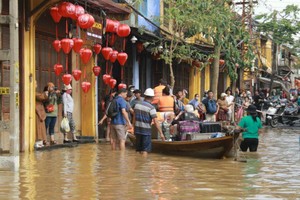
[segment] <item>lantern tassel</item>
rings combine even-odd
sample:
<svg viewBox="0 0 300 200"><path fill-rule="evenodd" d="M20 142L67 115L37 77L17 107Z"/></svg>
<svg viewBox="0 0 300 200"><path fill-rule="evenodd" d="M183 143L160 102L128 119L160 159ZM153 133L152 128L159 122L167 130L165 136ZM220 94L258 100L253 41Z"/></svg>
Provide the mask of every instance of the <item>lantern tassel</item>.
<svg viewBox="0 0 300 200"><path fill-rule="evenodd" d="M124 73L123 68L125 67L121 66L121 82L123 82L123 77Z"/></svg>
<svg viewBox="0 0 300 200"><path fill-rule="evenodd" d="M126 41L124 37L123 42L123 51L125 51L126 46L125 48L126 44Z"/></svg>
<svg viewBox="0 0 300 200"><path fill-rule="evenodd" d="M106 61L106 74L108 74L108 61Z"/></svg>
<svg viewBox="0 0 300 200"><path fill-rule="evenodd" d="M56 22L56 38L58 41L58 27Z"/></svg>
<svg viewBox="0 0 300 200"><path fill-rule="evenodd" d="M66 55L66 75L68 72L68 55Z"/></svg>
<svg viewBox="0 0 300 200"><path fill-rule="evenodd" d="M112 75L113 65L114 64L111 64L110 75Z"/></svg>

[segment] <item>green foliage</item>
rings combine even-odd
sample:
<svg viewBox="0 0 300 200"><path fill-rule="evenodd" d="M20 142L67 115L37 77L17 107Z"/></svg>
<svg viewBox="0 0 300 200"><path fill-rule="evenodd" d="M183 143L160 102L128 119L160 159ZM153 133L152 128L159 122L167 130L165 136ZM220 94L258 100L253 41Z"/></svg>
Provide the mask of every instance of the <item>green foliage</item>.
<svg viewBox="0 0 300 200"><path fill-rule="evenodd" d="M288 5L284 10L280 12L275 10L272 13L259 15L255 18L259 21L261 21L258 25L258 31L261 31L270 34L273 38L273 42L274 40L276 44L289 44L293 45L295 41L294 40L294 36L298 34L299 34L300 28L300 9L298 6L294 5Z"/></svg>
<svg viewBox="0 0 300 200"><path fill-rule="evenodd" d="M215 47L221 47L222 51L221 56L226 60L226 68L232 80L236 80L237 76L235 68L237 64L241 67L250 67L252 61L254 57L252 50L253 49L249 33L241 24L241 20L231 9L226 3L232 2L228 0L163 0L165 7L161 24L170 27L171 36L166 40L163 39L155 44L158 44L152 50L153 53L160 53L160 57L163 60L172 67L172 63L175 59L179 62L184 61L192 64L192 60L199 60L202 62L206 62L211 57L219 57L220 55L207 55L200 52L190 44L186 42L188 38L201 33L212 42L211 44ZM241 53L242 44L247 45L248 51ZM163 45L165 50L161 52L156 48L160 45Z"/></svg>

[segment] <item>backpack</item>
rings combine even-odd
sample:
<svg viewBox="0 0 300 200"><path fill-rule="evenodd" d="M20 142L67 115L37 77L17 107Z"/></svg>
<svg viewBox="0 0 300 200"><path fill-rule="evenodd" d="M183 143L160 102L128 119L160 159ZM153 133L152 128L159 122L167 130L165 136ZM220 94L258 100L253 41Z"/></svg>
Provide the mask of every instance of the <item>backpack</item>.
<svg viewBox="0 0 300 200"><path fill-rule="evenodd" d="M116 117L117 116L119 112L117 100L115 99L114 99L110 102L109 103L107 107L106 112L107 117L112 118Z"/></svg>
<svg viewBox="0 0 300 200"><path fill-rule="evenodd" d="M217 106L215 101L213 100L207 100L207 102L206 106L207 112L208 114L212 114L216 113L217 109Z"/></svg>

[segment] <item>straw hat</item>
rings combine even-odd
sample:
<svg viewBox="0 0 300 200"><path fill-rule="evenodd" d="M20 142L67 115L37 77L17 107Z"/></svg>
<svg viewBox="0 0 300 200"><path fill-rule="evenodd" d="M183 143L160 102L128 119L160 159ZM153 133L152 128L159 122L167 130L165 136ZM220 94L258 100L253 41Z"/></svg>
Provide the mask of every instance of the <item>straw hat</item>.
<svg viewBox="0 0 300 200"><path fill-rule="evenodd" d="M191 112L189 113L194 112L194 108L193 105L188 104L186 105L185 106L185 111L187 112Z"/></svg>
<svg viewBox="0 0 300 200"><path fill-rule="evenodd" d="M228 95L225 93L221 93L221 97L226 97Z"/></svg>
<svg viewBox="0 0 300 200"><path fill-rule="evenodd" d="M257 109L255 105L249 105L247 109L245 110L248 112L254 114L258 112L256 111Z"/></svg>

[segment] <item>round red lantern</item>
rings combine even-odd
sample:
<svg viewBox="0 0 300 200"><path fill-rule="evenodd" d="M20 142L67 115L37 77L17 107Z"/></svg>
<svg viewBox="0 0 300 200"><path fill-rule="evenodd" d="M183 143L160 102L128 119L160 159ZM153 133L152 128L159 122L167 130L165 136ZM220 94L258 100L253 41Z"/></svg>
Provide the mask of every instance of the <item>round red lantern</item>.
<svg viewBox="0 0 300 200"><path fill-rule="evenodd" d="M52 44L54 48L57 53L60 51L61 47L61 41L59 40L54 40Z"/></svg>
<svg viewBox="0 0 300 200"><path fill-rule="evenodd" d="M99 54L102 48L103 47L99 44L95 44L93 47L95 54Z"/></svg>
<svg viewBox="0 0 300 200"><path fill-rule="evenodd" d="M72 79L72 78L71 74L64 74L62 78L62 80L65 85L69 85Z"/></svg>
<svg viewBox="0 0 300 200"><path fill-rule="evenodd" d="M127 87L127 85L123 83L120 83L118 86L119 91L121 89L126 89Z"/></svg>
<svg viewBox="0 0 300 200"><path fill-rule="evenodd" d="M123 65L124 67L125 62L126 62L128 57L127 53L121 52L122 53L118 53L117 58L117 59L122 67Z"/></svg>
<svg viewBox="0 0 300 200"><path fill-rule="evenodd" d="M84 15L80 15L78 18L78 24L81 28L86 29L91 28L94 24L95 20L94 20L93 16L92 16L89 14L82 14Z"/></svg>
<svg viewBox="0 0 300 200"><path fill-rule="evenodd" d="M56 76L59 76L63 70L63 66L60 64L55 64L54 67L54 71Z"/></svg>
<svg viewBox="0 0 300 200"><path fill-rule="evenodd" d="M130 25L125 24L121 24L120 26L119 24L117 31L117 35L120 37L126 37L130 34L131 30L129 26Z"/></svg>
<svg viewBox="0 0 300 200"><path fill-rule="evenodd" d="M111 76L108 74L104 74L103 77L103 82L106 84L108 84L110 79L111 79Z"/></svg>
<svg viewBox="0 0 300 200"><path fill-rule="evenodd" d="M60 15L64 17L70 17L75 14L75 9L76 11L75 5L69 2L63 2L59 5L58 10Z"/></svg>
<svg viewBox="0 0 300 200"><path fill-rule="evenodd" d="M114 88L117 82L115 79L110 79L109 82L109 86L112 88Z"/></svg>
<svg viewBox="0 0 300 200"><path fill-rule="evenodd" d="M80 78L82 73L81 70L77 69L76 69L72 71L72 74L75 80L78 81Z"/></svg>
<svg viewBox="0 0 300 200"><path fill-rule="evenodd" d="M80 57L83 63L86 64L88 63L92 56L92 52L91 50L86 48L82 48L80 51Z"/></svg>
<svg viewBox="0 0 300 200"><path fill-rule="evenodd" d="M140 53L144 50L144 46L142 42L137 42L136 46L138 54L139 53Z"/></svg>
<svg viewBox="0 0 300 200"><path fill-rule="evenodd" d="M84 93L87 93L89 90L91 86L91 84L92 83L88 82L85 81L81 83L81 87Z"/></svg>
<svg viewBox="0 0 300 200"><path fill-rule="evenodd" d="M95 76L98 76L101 72L101 67L97 66L94 66L93 68L93 72Z"/></svg>
<svg viewBox="0 0 300 200"><path fill-rule="evenodd" d="M50 14L55 23L59 23L60 20L62 16L59 14L59 10L58 7L55 6L55 7L50 8Z"/></svg>
<svg viewBox="0 0 300 200"><path fill-rule="evenodd" d="M106 20L106 32L115 33L117 32L118 27L120 24L120 22L115 20L107 19Z"/></svg>
<svg viewBox="0 0 300 200"><path fill-rule="evenodd" d="M221 59L219 61L219 65L224 65L225 64L225 60Z"/></svg>
<svg viewBox="0 0 300 200"><path fill-rule="evenodd" d="M61 40L61 47L66 55L67 54L71 51L71 50L74 45L74 41L73 40L68 38L65 38Z"/></svg>
<svg viewBox="0 0 300 200"><path fill-rule="evenodd" d="M73 20L77 20L79 16L83 15L85 12L84 8L83 7L79 5L75 5L75 10L74 14L73 14L70 16Z"/></svg>
<svg viewBox="0 0 300 200"><path fill-rule="evenodd" d="M109 60L110 56L110 53L113 51L112 48L108 47L104 47L102 50L102 54L105 60Z"/></svg>
<svg viewBox="0 0 300 200"><path fill-rule="evenodd" d="M118 51L115 50L111 52L110 55L109 59L111 63L114 63L116 60L118 56Z"/></svg>

